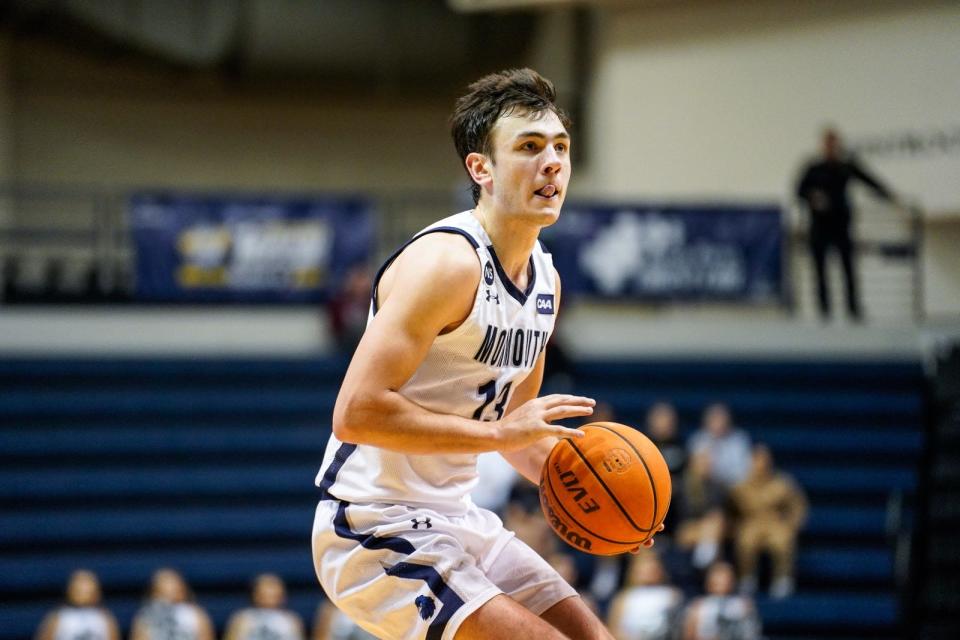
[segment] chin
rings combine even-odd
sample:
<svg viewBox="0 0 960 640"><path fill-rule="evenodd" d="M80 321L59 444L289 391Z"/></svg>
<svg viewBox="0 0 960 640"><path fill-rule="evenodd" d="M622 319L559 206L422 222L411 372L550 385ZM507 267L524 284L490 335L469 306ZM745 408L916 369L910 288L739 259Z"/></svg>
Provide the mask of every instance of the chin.
<svg viewBox="0 0 960 640"><path fill-rule="evenodd" d="M562 205L562 201L554 203L550 203L546 205L542 205L534 210L534 215L542 219L544 226L550 225L557 221L560 215Z"/></svg>

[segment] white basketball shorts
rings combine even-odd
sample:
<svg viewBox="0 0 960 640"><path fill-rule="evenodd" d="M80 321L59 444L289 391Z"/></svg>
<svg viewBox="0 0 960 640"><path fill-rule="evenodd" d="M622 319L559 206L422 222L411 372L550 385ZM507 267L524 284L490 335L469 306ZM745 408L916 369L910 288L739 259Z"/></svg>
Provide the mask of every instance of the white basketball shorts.
<svg viewBox="0 0 960 640"><path fill-rule="evenodd" d="M474 506L463 516L445 516L431 510L398 505L354 504L326 498L317 507L312 540L314 566L321 585L332 602L366 631L386 640L452 640L462 621L497 594L504 593L538 616L561 600L577 594L542 557L504 528L501 521L494 513Z"/></svg>

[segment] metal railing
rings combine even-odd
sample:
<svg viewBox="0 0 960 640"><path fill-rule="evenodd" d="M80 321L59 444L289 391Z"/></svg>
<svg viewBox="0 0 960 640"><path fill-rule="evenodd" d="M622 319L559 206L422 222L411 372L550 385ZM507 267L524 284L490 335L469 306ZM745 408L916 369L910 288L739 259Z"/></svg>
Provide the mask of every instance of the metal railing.
<svg viewBox="0 0 960 640"><path fill-rule="evenodd" d="M881 202L862 203L856 210L851 234L855 244L855 260L861 303L868 319L894 320L922 322L924 318L924 284L922 259L924 230L922 212L917 205L901 209ZM797 315L817 316L816 286L804 211L792 210L790 214L789 239L786 249L791 292L791 305ZM827 261L828 280L834 315L845 309L839 256L834 252L828 252Z"/></svg>
<svg viewBox="0 0 960 640"><path fill-rule="evenodd" d="M99 302L132 300L135 289L135 252L127 218L130 192L116 188L73 187L0 184L0 294L9 302ZM861 296L867 316L919 321L923 319L922 218L915 209L906 214L874 205L859 208L854 233L857 238L861 280ZM440 218L471 206L467 192L437 191L370 193L379 214L376 259L383 258L420 228ZM814 284L802 215L792 210L785 250L788 297L796 314L815 314ZM833 277L833 294L841 294L839 260L828 260Z"/></svg>

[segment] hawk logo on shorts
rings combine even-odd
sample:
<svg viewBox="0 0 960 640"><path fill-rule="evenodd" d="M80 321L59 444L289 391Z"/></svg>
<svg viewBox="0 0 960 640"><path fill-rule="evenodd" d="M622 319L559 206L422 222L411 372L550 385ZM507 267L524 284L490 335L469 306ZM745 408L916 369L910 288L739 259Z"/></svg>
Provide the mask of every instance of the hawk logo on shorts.
<svg viewBox="0 0 960 640"><path fill-rule="evenodd" d="M429 620L434 614L436 608L434 598L424 595L420 595L415 600L415 604L418 609L420 617L424 620Z"/></svg>
<svg viewBox="0 0 960 640"><path fill-rule="evenodd" d="M488 260L484 266L483 273L484 282L488 285L492 285L494 281L494 269L492 263Z"/></svg>
<svg viewBox="0 0 960 640"><path fill-rule="evenodd" d="M422 526L427 529L433 528L432 527L431 521L430 517L425 517L420 519L416 518L411 519L413 525L413 529L418 529Z"/></svg>

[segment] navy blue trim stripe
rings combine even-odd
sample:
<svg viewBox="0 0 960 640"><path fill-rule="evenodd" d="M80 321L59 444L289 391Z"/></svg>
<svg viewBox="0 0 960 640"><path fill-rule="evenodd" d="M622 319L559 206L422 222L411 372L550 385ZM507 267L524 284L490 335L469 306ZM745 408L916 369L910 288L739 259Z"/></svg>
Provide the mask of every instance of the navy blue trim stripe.
<svg viewBox="0 0 960 640"><path fill-rule="evenodd" d="M378 298L378 287L381 279L386 270L409 245L428 234L437 232L458 234L466 238L475 249L479 248L479 243L470 233L463 229L456 227L441 226L426 230L407 241L400 247L385 261L376 274L372 285L371 296L373 307L373 313L376 314L379 309Z"/></svg>
<svg viewBox="0 0 960 640"><path fill-rule="evenodd" d="M442 604L439 612L429 624L426 636L426 640L440 640L449 621L464 603L457 593L453 591L434 567L418 563L401 561L390 567L384 567L384 572L389 576L405 579L422 580ZM347 516L348 503L340 500L333 521L335 533L342 538L355 541L365 548L373 550L386 549L408 556L415 552L415 547L406 539L396 536L385 536L381 537L355 532L350 526ZM410 615L418 615L415 602L410 602L414 609Z"/></svg>
<svg viewBox="0 0 960 640"><path fill-rule="evenodd" d="M366 548L371 550L386 549L405 555L410 555L416 550L410 542L402 538L394 536L379 537L355 532L350 528L346 514L346 510L349 503L341 501L333 521L335 532L339 537L356 541Z"/></svg>
<svg viewBox="0 0 960 640"><path fill-rule="evenodd" d="M326 471L319 486L321 493L321 500L337 499L329 493L329 490L336 480L337 475L349 456L356 450L357 444L342 443L336 452L334 457Z"/></svg>
<svg viewBox="0 0 960 640"><path fill-rule="evenodd" d="M501 264L493 246L489 244L488 249L491 255L496 270L502 283L509 294L523 306L532 292L536 283L536 271L532 254L529 259L529 263L531 274L526 291L521 291L507 275Z"/></svg>

